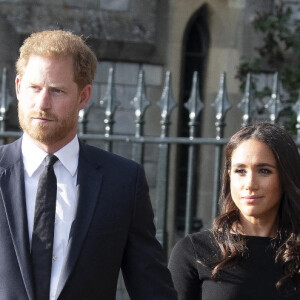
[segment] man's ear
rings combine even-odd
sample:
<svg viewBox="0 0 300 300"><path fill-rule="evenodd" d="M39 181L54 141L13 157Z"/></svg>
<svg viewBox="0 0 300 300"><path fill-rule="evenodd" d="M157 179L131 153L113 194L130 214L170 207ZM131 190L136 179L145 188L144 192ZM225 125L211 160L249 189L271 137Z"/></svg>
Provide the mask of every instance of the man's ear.
<svg viewBox="0 0 300 300"><path fill-rule="evenodd" d="M87 105L92 95L92 85L88 84L81 90L79 97L80 97L79 108L80 110L85 108Z"/></svg>
<svg viewBox="0 0 300 300"><path fill-rule="evenodd" d="M17 99L19 100L20 88L21 83L21 79L19 75L17 75L15 79L15 87Z"/></svg>

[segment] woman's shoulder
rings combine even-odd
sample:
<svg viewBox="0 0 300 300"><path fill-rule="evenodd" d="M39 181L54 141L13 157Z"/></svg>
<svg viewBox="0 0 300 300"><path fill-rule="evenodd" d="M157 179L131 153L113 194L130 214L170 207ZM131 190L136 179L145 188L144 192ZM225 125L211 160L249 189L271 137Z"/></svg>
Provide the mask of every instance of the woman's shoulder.
<svg viewBox="0 0 300 300"><path fill-rule="evenodd" d="M209 230L204 230L199 232L190 234L185 237L178 242L175 247L177 252L186 253L188 252L189 254L194 256L198 261L198 259L202 260L206 260L209 258L211 258L219 253L217 244L214 237L212 232Z"/></svg>
<svg viewBox="0 0 300 300"><path fill-rule="evenodd" d="M187 237L193 241L193 243L197 243L199 242L204 243L211 242L215 241L214 236L211 230L201 230L203 231L196 232L188 235Z"/></svg>
<svg viewBox="0 0 300 300"><path fill-rule="evenodd" d="M212 232L209 230L205 230L189 234L183 238L179 240L176 244L177 247L184 247L190 245L190 246L193 245L200 243L210 243L214 241L214 237Z"/></svg>
<svg viewBox="0 0 300 300"><path fill-rule="evenodd" d="M189 236L195 250L195 252L198 258L202 260L208 257L211 258L216 256L219 252L219 246L218 246L213 234L211 230L205 230L203 231L191 234Z"/></svg>

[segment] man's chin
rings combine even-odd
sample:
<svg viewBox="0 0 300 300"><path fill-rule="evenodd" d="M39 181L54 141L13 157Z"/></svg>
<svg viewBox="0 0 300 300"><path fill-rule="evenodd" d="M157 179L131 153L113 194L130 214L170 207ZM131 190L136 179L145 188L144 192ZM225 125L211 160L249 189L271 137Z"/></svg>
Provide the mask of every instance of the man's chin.
<svg viewBox="0 0 300 300"><path fill-rule="evenodd" d="M39 125L37 126L30 126L30 128L26 127L27 126L23 127L24 132L26 132L29 136L32 139L38 142L45 144L52 144L56 142L62 137L59 136L63 133L62 132L58 132L52 128L48 126Z"/></svg>
<svg viewBox="0 0 300 300"><path fill-rule="evenodd" d="M45 134L45 132L41 133L35 132L30 132L26 131L27 134L34 140L41 143L50 145L58 141L58 138L52 134Z"/></svg>
<svg viewBox="0 0 300 300"><path fill-rule="evenodd" d="M54 144L66 138L70 133L74 131L76 132L77 126L76 122L62 122L58 123L56 122L52 122L44 124L37 124L22 122L21 119L20 124L22 129L34 140L38 142L43 144L48 145Z"/></svg>

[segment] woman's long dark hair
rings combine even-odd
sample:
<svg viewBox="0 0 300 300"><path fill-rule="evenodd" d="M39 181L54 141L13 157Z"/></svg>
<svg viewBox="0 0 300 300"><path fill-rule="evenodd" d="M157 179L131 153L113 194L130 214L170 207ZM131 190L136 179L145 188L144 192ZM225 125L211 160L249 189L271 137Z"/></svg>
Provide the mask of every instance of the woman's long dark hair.
<svg viewBox="0 0 300 300"><path fill-rule="evenodd" d="M213 227L213 233L218 244L221 250L222 258L213 269L212 277L215 278L219 270L230 265L234 264L242 257L246 250L246 239L243 235L231 233L240 225L239 211L232 199L230 191L230 180L229 171L231 167L231 160L233 151L244 141L251 139L257 140L266 144L272 151L275 158L276 159L283 191L278 217L278 226L276 238L277 243L275 260L283 266L285 276L279 280L276 285L278 289L286 280L290 278L299 282L300 274L300 158L297 146L287 132L277 125L265 123L261 123L245 127L232 136L226 148L225 166L223 176L222 188L220 198L220 215L215 219Z"/></svg>

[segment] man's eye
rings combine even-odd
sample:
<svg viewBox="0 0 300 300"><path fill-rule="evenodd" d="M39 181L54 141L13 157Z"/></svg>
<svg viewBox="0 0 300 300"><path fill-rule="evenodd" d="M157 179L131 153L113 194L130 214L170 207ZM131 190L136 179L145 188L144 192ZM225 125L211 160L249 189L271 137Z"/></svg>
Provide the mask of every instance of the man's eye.
<svg viewBox="0 0 300 300"><path fill-rule="evenodd" d="M30 89L35 91L39 89L38 88L37 86L30 86Z"/></svg>
<svg viewBox="0 0 300 300"><path fill-rule="evenodd" d="M63 91L59 89L53 89L53 92L57 94L63 93Z"/></svg>

